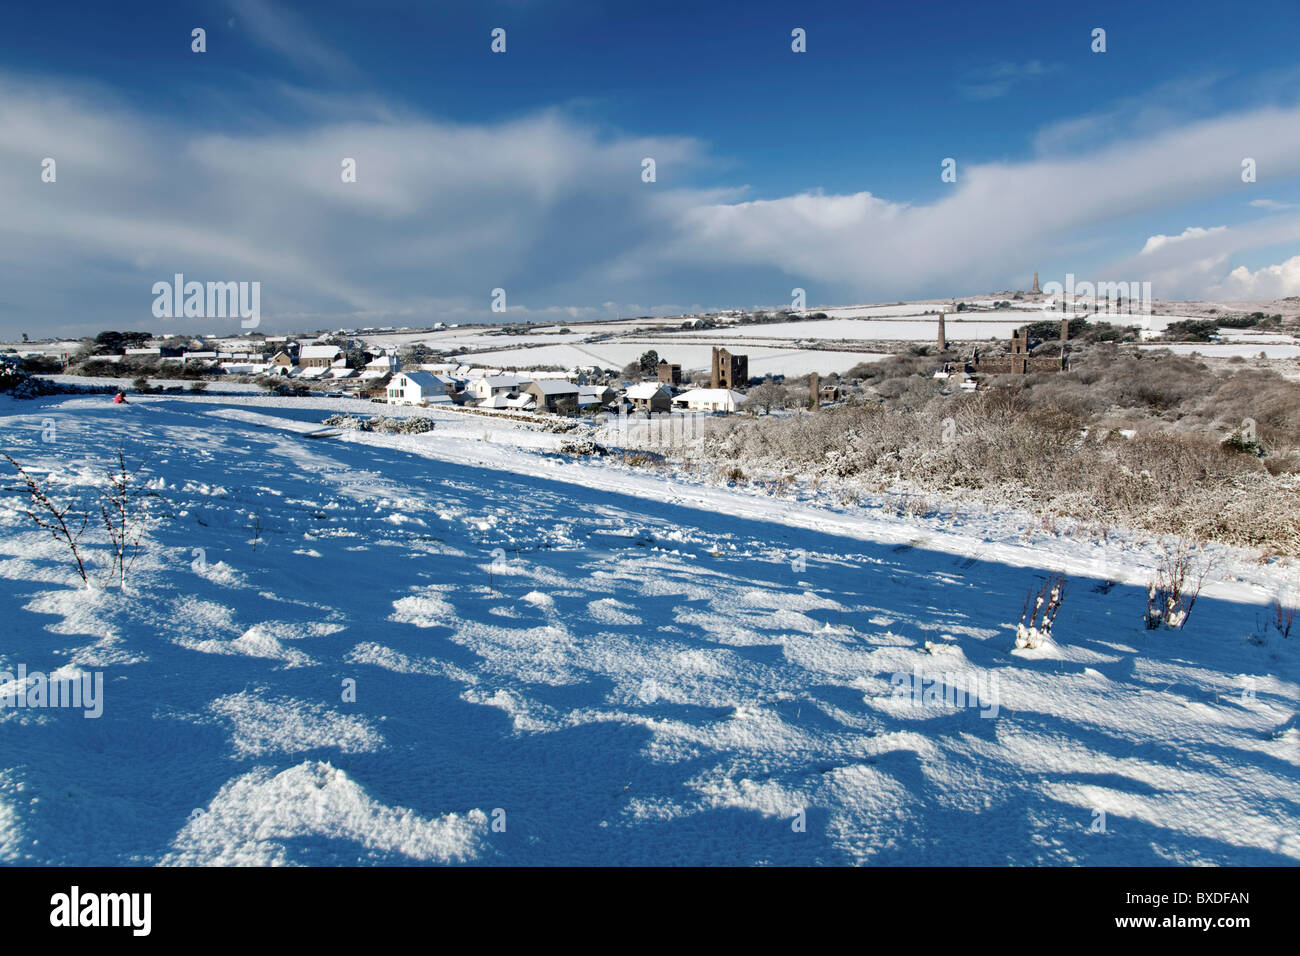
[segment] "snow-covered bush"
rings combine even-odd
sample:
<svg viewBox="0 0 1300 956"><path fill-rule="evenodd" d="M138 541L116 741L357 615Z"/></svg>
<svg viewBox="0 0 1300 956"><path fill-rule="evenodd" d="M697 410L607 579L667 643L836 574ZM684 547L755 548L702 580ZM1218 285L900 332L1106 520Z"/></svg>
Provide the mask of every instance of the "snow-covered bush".
<svg viewBox="0 0 1300 956"><path fill-rule="evenodd" d="M358 431L371 431L370 420L349 414L339 414L327 417L321 422L325 426Z"/></svg>
<svg viewBox="0 0 1300 956"><path fill-rule="evenodd" d="M370 429L376 432L388 434L421 434L433 431L436 425L431 419L416 417L401 419L391 419L380 417L369 421Z"/></svg>
<svg viewBox="0 0 1300 956"><path fill-rule="evenodd" d="M559 450L563 454L583 456L603 456L609 453L605 446L588 439L566 441L562 443Z"/></svg>
<svg viewBox="0 0 1300 956"><path fill-rule="evenodd" d="M434 430L435 424L431 419L416 417L401 419L390 419L382 416L371 419L367 419L349 414L339 414L327 417L322 422L324 426L367 432L375 432L387 434L423 434Z"/></svg>
<svg viewBox="0 0 1300 956"><path fill-rule="evenodd" d="M1027 594L1018 626L1015 648L1036 649L1050 641L1055 617L1059 611L1065 595L1066 579L1063 575L1051 575L1035 592L1032 588Z"/></svg>
<svg viewBox="0 0 1300 956"><path fill-rule="evenodd" d="M0 367L0 393L7 393L16 399L27 400L51 394L59 393L65 390L56 384L47 380L31 376L27 372L6 365Z"/></svg>
<svg viewBox="0 0 1300 956"><path fill-rule="evenodd" d="M1204 542L1193 542L1181 536L1174 544L1165 546L1155 573L1148 585L1147 608L1144 621L1147 628L1181 629L1185 626L1205 580L1215 563L1205 552Z"/></svg>

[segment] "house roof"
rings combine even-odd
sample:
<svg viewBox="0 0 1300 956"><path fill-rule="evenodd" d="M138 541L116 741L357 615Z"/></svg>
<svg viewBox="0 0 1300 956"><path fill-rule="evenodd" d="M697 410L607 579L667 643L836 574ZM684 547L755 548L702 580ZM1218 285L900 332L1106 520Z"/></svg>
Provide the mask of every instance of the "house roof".
<svg viewBox="0 0 1300 956"><path fill-rule="evenodd" d="M522 382L518 377L511 375L497 375L493 376L486 376L480 380L489 388L508 388L512 389L518 387Z"/></svg>
<svg viewBox="0 0 1300 956"><path fill-rule="evenodd" d="M630 399L643 400L652 399L656 397L661 393L670 394L667 388L661 384L648 382L635 385L628 389L625 396Z"/></svg>
<svg viewBox="0 0 1300 956"><path fill-rule="evenodd" d="M330 345L305 345L300 350L300 358L307 359L317 359L321 358L332 359L342 351L338 346Z"/></svg>
<svg viewBox="0 0 1300 956"><path fill-rule="evenodd" d="M534 382L530 387L530 391L535 390L544 395L554 395L575 394L579 392L578 386L568 381L543 379Z"/></svg>
<svg viewBox="0 0 1300 956"><path fill-rule="evenodd" d="M403 377L407 379L412 383L427 391L440 391L441 387L438 381L431 373L419 371L403 372L399 378Z"/></svg>
<svg viewBox="0 0 1300 956"><path fill-rule="evenodd" d="M732 401L737 405L746 401L746 396L742 394L729 389L711 389L700 388L690 390L677 397L676 401L686 403L696 403L725 404Z"/></svg>

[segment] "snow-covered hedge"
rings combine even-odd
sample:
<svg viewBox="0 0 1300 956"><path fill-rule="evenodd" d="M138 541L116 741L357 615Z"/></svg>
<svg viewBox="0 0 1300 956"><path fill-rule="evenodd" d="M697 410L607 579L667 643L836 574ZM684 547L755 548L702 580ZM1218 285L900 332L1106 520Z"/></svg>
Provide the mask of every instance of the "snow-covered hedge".
<svg viewBox="0 0 1300 956"><path fill-rule="evenodd" d="M428 418L416 417L401 419L390 419L382 416L371 419L367 419L348 414L329 416L321 423L327 426L353 430L392 434L420 434L434 431L435 423Z"/></svg>

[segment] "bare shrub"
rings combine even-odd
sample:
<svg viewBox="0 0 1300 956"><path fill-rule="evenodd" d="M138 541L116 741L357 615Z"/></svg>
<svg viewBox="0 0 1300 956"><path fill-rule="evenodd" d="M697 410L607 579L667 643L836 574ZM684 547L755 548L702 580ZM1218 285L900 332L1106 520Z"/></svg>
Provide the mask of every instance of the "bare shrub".
<svg viewBox="0 0 1300 956"><path fill-rule="evenodd" d="M77 513L72 511L73 503L69 502L60 506L55 504L46 491L16 460L7 454L3 455L16 470L23 481L27 504L22 510L40 528L51 532L55 538L64 542L68 548L77 570L84 583L89 583L78 543L88 524L88 515L83 511Z"/></svg>
<svg viewBox="0 0 1300 956"><path fill-rule="evenodd" d="M1018 625L1015 646L1019 648L1036 649L1051 639L1053 625L1064 599L1067 581L1063 574L1051 574L1040 586L1036 592L1031 588L1026 597Z"/></svg>
<svg viewBox="0 0 1300 956"><path fill-rule="evenodd" d="M1270 625L1284 638L1289 638L1297 612L1297 608L1293 601L1286 601L1280 596L1274 598L1270 610Z"/></svg>
<svg viewBox="0 0 1300 956"><path fill-rule="evenodd" d="M101 489L99 507L104 526L109 536L110 558L109 579L116 577L120 586L125 583L125 575L140 552L140 542L146 528L147 516L142 498L148 492L137 479L138 468L133 472L128 472L123 451L119 449L117 468L109 473L106 487Z"/></svg>
<svg viewBox="0 0 1300 956"><path fill-rule="evenodd" d="M1172 546L1165 546L1154 576L1149 583L1147 606L1144 622L1147 629L1182 629L1186 624L1206 578L1214 567L1215 561L1206 554L1204 542L1190 540L1180 536Z"/></svg>

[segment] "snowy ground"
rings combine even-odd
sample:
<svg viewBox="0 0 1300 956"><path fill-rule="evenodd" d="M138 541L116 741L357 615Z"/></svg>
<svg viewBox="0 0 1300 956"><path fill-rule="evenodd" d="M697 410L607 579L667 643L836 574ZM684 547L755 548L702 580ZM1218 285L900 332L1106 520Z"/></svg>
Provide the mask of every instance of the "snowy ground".
<svg viewBox="0 0 1300 956"><path fill-rule="evenodd" d="M512 349L459 356L460 360L470 364L526 368L549 366L569 367L588 365L619 369L636 360L648 349L654 348L661 358L682 366L684 371L708 370L711 360L711 346L683 339L658 337L652 340L644 338L626 341L544 346L530 349ZM745 348L750 376L769 374L801 375L816 371L820 374L844 373L859 363L886 358L884 354L847 351L814 350L750 346ZM732 340L714 336L715 344Z"/></svg>
<svg viewBox="0 0 1300 956"><path fill-rule="evenodd" d="M102 396L0 402L2 450L51 472L56 496L91 483L120 446L145 468L171 515L154 528L127 590L84 590L52 540L10 509L0 514L0 588L7 614L0 670L104 672L104 716L86 720L78 710L0 708L0 859L31 863L466 863L1295 864L1300 858L1299 638L1251 643L1267 599L1292 571L1230 555L1182 633L1147 633L1140 624L1151 552L1138 542L1023 538L1002 515L904 521L879 508L834 509L552 454L557 437L453 412L420 412L438 423L429 435L308 437L328 411L355 402L254 397L144 397L115 408ZM1054 645L1037 652L1010 651L1025 592L1051 569L1071 575ZM983 687L980 707L896 699L895 674Z"/></svg>
<svg viewBox="0 0 1300 956"><path fill-rule="evenodd" d="M1237 356L1252 358L1262 354L1269 359L1291 359L1300 358L1300 345L1271 344L1254 342L1248 344L1238 343L1177 343L1162 345L1145 345L1137 347L1144 349L1167 349L1176 354L1189 355L1196 354L1209 358L1226 358Z"/></svg>

